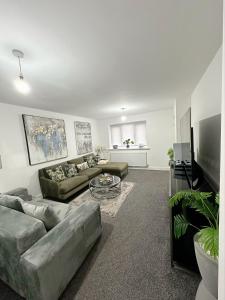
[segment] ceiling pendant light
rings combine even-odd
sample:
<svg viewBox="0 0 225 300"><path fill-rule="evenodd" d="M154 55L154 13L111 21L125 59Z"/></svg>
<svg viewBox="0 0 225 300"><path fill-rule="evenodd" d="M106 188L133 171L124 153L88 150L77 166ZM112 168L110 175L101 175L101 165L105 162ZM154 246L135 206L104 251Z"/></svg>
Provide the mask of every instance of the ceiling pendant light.
<svg viewBox="0 0 225 300"><path fill-rule="evenodd" d="M18 58L19 68L19 74L18 78L14 81L14 84L17 90L22 93L24 94L28 94L29 93L31 89L29 85L24 79L24 77L22 71L21 64L21 60L24 56L24 53L21 51L17 49L13 49L12 52L14 56Z"/></svg>
<svg viewBox="0 0 225 300"><path fill-rule="evenodd" d="M121 117L121 121L124 121L122 122L126 121L127 118L126 115L122 115ZM127 109L123 107L121 108L122 112L123 112Z"/></svg>

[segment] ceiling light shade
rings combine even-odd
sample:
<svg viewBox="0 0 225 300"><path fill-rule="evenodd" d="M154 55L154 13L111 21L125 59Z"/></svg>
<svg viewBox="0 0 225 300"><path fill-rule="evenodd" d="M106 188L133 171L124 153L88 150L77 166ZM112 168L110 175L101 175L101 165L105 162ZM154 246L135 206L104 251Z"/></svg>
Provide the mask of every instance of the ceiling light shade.
<svg viewBox="0 0 225 300"><path fill-rule="evenodd" d="M126 121L127 118L126 115L122 115L121 117L121 121L124 121L122 122ZM122 112L123 112L127 109L124 107L121 108Z"/></svg>
<svg viewBox="0 0 225 300"><path fill-rule="evenodd" d="M126 121L127 117L124 115L121 116L121 121Z"/></svg>
<svg viewBox="0 0 225 300"><path fill-rule="evenodd" d="M13 49L12 52L14 56L18 58L19 68L19 74L18 78L14 81L14 84L16 88L20 93L27 94L29 93L31 89L29 85L25 80L24 82L24 77L22 71L21 63L21 59L24 57L24 53L21 51L17 49Z"/></svg>
<svg viewBox="0 0 225 300"><path fill-rule="evenodd" d="M19 92L23 94L27 94L29 93L31 89L29 85L25 80L24 82L24 79L20 77L19 76L16 80L15 78L14 84L16 88Z"/></svg>

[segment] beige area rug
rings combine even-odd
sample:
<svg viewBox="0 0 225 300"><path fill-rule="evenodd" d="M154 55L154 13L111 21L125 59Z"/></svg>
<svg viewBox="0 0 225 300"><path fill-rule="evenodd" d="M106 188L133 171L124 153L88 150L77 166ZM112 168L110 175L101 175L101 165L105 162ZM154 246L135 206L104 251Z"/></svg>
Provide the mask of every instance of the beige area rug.
<svg viewBox="0 0 225 300"><path fill-rule="evenodd" d="M134 187L134 183L132 182L122 181L121 184L121 194L115 198L111 199L98 200L92 197L90 191L88 190L83 193L71 201L70 204L74 204L74 205L78 206L87 201L95 201L99 203L100 203L100 208L102 213L106 214L112 217L115 217L121 206L126 199L128 195Z"/></svg>

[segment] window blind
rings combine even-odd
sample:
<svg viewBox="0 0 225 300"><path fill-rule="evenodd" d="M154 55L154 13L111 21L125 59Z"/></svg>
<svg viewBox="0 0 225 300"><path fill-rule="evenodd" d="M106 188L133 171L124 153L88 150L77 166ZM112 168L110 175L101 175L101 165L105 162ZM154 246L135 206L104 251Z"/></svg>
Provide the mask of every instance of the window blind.
<svg viewBox="0 0 225 300"><path fill-rule="evenodd" d="M133 141L135 145L143 144L145 145L147 144L146 137L146 121L141 121L137 122L132 122L120 124L115 124L110 126L111 138L111 144L114 145L122 146L124 141L129 138Z"/></svg>

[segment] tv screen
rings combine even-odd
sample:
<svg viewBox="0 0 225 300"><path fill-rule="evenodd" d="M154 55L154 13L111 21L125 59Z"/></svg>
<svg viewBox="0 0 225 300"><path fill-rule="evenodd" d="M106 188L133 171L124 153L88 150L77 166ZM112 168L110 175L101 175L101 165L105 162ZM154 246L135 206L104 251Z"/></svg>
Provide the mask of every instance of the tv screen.
<svg viewBox="0 0 225 300"><path fill-rule="evenodd" d="M199 122L199 143L197 155L197 162L203 170L204 176L208 182L216 192L219 190L220 174L220 157L221 123L221 113L210 118L204 119Z"/></svg>

